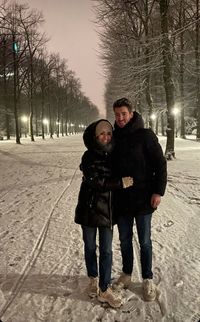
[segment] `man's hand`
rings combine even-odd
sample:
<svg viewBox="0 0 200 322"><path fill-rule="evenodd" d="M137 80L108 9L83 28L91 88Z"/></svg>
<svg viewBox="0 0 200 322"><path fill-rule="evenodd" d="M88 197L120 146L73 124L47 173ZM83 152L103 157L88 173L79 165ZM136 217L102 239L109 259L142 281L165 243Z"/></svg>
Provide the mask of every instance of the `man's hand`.
<svg viewBox="0 0 200 322"><path fill-rule="evenodd" d="M161 201L161 196L158 194L153 194L151 197L151 206L155 209L158 207Z"/></svg>

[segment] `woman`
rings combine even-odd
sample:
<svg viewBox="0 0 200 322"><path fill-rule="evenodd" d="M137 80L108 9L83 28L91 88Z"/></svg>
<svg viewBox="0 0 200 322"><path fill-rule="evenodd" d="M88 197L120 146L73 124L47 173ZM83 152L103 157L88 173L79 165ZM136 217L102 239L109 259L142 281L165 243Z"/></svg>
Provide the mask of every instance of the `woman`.
<svg viewBox="0 0 200 322"><path fill-rule="evenodd" d="M87 151L83 154L80 168L83 173L83 178L80 189L75 215L75 222L82 225L86 268L88 276L90 280L89 286L87 290L90 297L98 296L98 301L108 303L112 308L120 307L122 301L111 291L113 290L109 287L111 280L112 252L112 240L114 219L112 215L112 199L111 191L115 189L127 188L133 184L132 178L126 177L121 179L112 177L111 168L111 153L113 145L112 138L112 125L106 120L102 119L89 125L83 134L83 138ZM96 242L97 228L99 233L99 270L97 265ZM99 271L99 284L98 281L98 272Z"/></svg>

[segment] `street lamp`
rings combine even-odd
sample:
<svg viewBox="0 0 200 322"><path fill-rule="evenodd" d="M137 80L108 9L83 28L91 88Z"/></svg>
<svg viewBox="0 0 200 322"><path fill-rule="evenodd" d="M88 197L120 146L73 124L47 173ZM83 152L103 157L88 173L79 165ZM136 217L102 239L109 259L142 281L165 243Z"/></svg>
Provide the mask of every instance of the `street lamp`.
<svg viewBox="0 0 200 322"><path fill-rule="evenodd" d="M21 119L25 124L28 120L28 117L24 115L21 117Z"/></svg>
<svg viewBox="0 0 200 322"><path fill-rule="evenodd" d="M178 117L177 117L180 111L181 110L177 107L175 107L172 109L172 113L174 116L174 124L176 136L177 138L178 130Z"/></svg>
<svg viewBox="0 0 200 322"><path fill-rule="evenodd" d="M180 109L178 107L174 107L172 110L172 115L173 113L175 117L178 113L179 115Z"/></svg>
<svg viewBox="0 0 200 322"><path fill-rule="evenodd" d="M57 135L60 135L61 129L61 122L56 121L57 129Z"/></svg>
<svg viewBox="0 0 200 322"><path fill-rule="evenodd" d="M46 125L47 135L49 134L49 120L47 119L43 119L43 124Z"/></svg>
<svg viewBox="0 0 200 322"><path fill-rule="evenodd" d="M27 137L28 125L28 117L25 115L24 114L21 118L21 120L24 124L25 122L25 137Z"/></svg>
<svg viewBox="0 0 200 322"><path fill-rule="evenodd" d="M154 131L155 127L155 124L157 127L157 122L155 122L157 118L157 115L155 113L151 113L149 117L150 119L149 125L152 130Z"/></svg>
<svg viewBox="0 0 200 322"><path fill-rule="evenodd" d="M72 134L74 134L74 125L76 124L70 123L71 131Z"/></svg>
<svg viewBox="0 0 200 322"><path fill-rule="evenodd" d="M82 130L86 127L82 124L78 124L80 125L78 126L80 130L80 131L84 131Z"/></svg>
<svg viewBox="0 0 200 322"><path fill-rule="evenodd" d="M153 113L150 115L150 119L154 121L155 121L156 117L156 115L157 114Z"/></svg>

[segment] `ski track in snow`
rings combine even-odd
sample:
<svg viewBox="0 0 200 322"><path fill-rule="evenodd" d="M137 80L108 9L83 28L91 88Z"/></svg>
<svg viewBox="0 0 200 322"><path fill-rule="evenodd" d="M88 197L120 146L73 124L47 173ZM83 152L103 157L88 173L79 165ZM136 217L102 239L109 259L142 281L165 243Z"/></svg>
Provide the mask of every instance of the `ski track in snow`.
<svg viewBox="0 0 200 322"><path fill-rule="evenodd" d="M3 315L16 297L22 286L24 281L28 275L34 264L37 260L42 250L42 248L45 258L48 258L48 256L45 252L45 247L44 250L43 245L48 237L50 229L50 225L52 224L56 226L57 222L56 218L53 216L60 200L66 192L70 185L77 171L78 170L76 170L69 183L64 189L56 201L44 225L41 230L37 240L27 262L25 264L20 276L14 285L11 290L11 295L4 305L4 306L1 310L0 315ZM57 225L56 229L60 232L59 225ZM60 222L62 226L62 224L64 223Z"/></svg>
<svg viewBox="0 0 200 322"><path fill-rule="evenodd" d="M149 303L144 302L142 296L142 282L140 269L139 248L136 231L134 226L134 271L130 287L126 290L116 290L123 299L123 306L116 311L105 304L101 304L95 299L90 299L85 295L84 290L88 282L86 275L83 253L83 245L80 226L75 224L73 220L76 203L81 180L81 174L78 167L84 149L82 145L80 136L74 136L51 141L30 143L19 146L10 143L0 146L1 161L3 170L1 174L4 183L0 185L0 254L1 258L0 271L0 316L3 322L34 322L45 321L49 322L84 321L112 321L120 322L127 321L148 322L152 321L159 322L198 322L200 309L199 305L200 301L197 278L200 274L199 254L200 250L198 229L194 230L199 224L200 177L176 167L176 162L169 164L169 176L166 196L163 200L158 210L153 217L152 233L153 249L154 277L157 288L157 298L155 302ZM113 245L113 282L121 272L121 258L118 234L115 226Z"/></svg>

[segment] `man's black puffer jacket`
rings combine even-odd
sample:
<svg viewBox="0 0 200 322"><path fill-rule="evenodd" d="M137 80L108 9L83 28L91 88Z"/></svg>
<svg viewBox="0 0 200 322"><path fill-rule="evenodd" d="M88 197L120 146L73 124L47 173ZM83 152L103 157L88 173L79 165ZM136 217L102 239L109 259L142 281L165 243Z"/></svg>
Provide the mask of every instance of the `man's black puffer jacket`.
<svg viewBox="0 0 200 322"><path fill-rule="evenodd" d="M96 122L91 124L85 131L83 137L84 142L88 150L83 155L80 168L83 173L83 177L78 198L78 203L75 212L75 222L79 224L91 227L111 227L115 223L112 214L111 190L123 188L121 179L112 178L111 163L111 157L112 143L104 147L98 144L95 137L95 129L99 121Z"/></svg>
<svg viewBox="0 0 200 322"><path fill-rule="evenodd" d="M163 196L165 191L167 180L166 160L163 154L162 149L158 141L157 137L151 129L144 129L143 121L140 115L135 111L133 118L122 128L118 127L116 123L115 124L114 136L115 140L115 146L113 152L113 166L114 174L121 177L128 176L133 177L134 182L133 186L123 190L117 191L114 194L114 207L116 215L143 215L152 213L155 209L152 208L150 203L152 194L158 194Z"/></svg>

